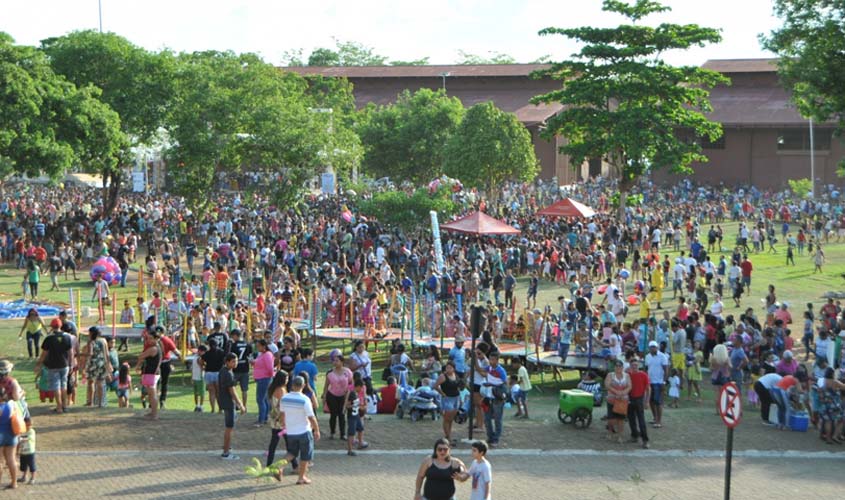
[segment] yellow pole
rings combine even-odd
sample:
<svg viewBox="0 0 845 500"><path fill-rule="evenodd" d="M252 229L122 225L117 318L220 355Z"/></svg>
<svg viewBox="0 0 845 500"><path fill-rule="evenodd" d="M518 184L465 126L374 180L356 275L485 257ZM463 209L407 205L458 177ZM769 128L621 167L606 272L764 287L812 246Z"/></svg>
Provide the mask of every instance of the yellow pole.
<svg viewBox="0 0 845 500"><path fill-rule="evenodd" d="M137 296L140 297L145 297L144 277L143 266L139 266L138 287L138 291Z"/></svg>
<svg viewBox="0 0 845 500"><path fill-rule="evenodd" d="M185 317L184 325L184 329L182 337L181 348L181 359L184 360L187 354L187 343L189 328L189 320L190 314L188 313Z"/></svg>

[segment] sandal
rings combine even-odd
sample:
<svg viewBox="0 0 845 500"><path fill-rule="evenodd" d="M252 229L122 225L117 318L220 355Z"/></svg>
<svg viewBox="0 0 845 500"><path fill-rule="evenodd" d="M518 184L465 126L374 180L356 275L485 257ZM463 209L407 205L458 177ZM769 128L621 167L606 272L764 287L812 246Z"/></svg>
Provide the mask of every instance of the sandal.
<svg viewBox="0 0 845 500"><path fill-rule="evenodd" d="M312 483L312 482L310 479L305 478L297 480L296 484L299 485L308 485Z"/></svg>

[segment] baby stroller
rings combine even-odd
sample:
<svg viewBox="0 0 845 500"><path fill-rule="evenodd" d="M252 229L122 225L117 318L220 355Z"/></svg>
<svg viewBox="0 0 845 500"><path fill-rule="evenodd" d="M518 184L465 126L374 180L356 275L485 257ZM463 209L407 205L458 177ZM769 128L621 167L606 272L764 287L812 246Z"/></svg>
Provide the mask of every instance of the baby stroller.
<svg viewBox="0 0 845 500"><path fill-rule="evenodd" d="M398 418L402 419L406 413L414 423L427 415L431 416L432 420L436 420L440 411L439 394L427 387L422 387L418 389L414 389L407 381L406 376L407 370L393 370L398 374L399 380L399 402L395 413Z"/></svg>

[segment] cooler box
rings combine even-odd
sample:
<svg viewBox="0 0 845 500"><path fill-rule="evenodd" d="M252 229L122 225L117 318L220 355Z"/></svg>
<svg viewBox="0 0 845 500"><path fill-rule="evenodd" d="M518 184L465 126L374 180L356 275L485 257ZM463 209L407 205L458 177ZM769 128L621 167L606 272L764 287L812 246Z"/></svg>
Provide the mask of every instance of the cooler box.
<svg viewBox="0 0 845 500"><path fill-rule="evenodd" d="M809 427L809 415L805 412L798 413L793 413L789 418L789 426L792 431L803 432L807 432Z"/></svg>
<svg viewBox="0 0 845 500"><path fill-rule="evenodd" d="M576 389L571 389L569 390L561 390L560 392L559 409L568 414L574 414L575 409L580 408L587 408L592 410L594 398L592 393Z"/></svg>

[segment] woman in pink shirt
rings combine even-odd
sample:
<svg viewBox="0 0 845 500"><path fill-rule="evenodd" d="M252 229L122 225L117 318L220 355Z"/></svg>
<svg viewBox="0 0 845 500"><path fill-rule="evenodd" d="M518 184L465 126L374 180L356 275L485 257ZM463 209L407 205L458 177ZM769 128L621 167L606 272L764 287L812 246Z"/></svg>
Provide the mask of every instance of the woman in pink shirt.
<svg viewBox="0 0 845 500"><path fill-rule="evenodd" d="M348 393L353 386L353 374L351 370L344 366L344 359L341 354L337 354L332 361L334 367L327 373L322 399L324 406L328 406L330 414L330 439L334 439L336 425L339 424L340 432L340 439L345 440L346 428L345 407L345 403Z"/></svg>
<svg viewBox="0 0 845 500"><path fill-rule="evenodd" d="M274 367L274 358L273 353L269 351L267 341L263 339L259 339L256 344L258 349L259 354L253 362L253 375L256 382L257 401L259 410L258 420L255 426L260 426L266 424L268 420L270 411L270 403L268 397L268 389L275 372Z"/></svg>

